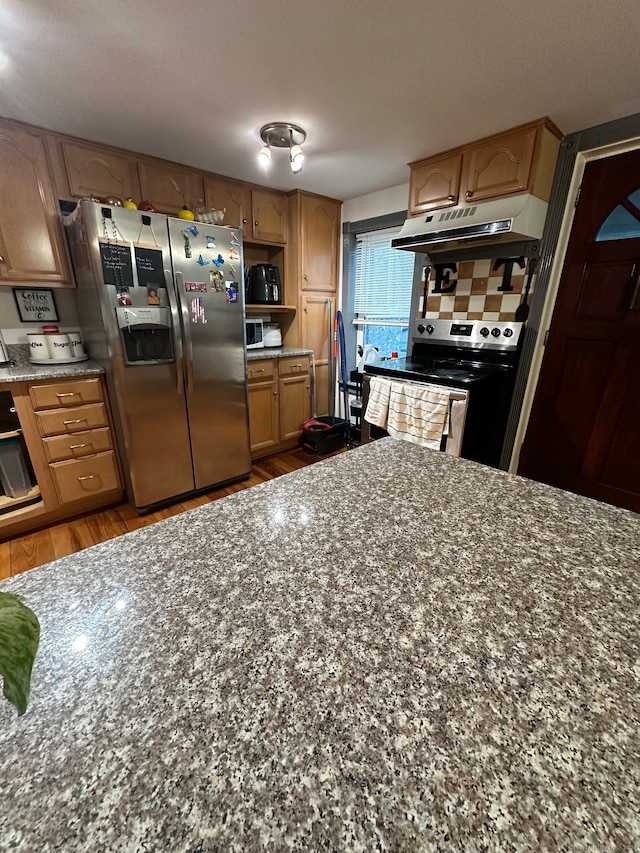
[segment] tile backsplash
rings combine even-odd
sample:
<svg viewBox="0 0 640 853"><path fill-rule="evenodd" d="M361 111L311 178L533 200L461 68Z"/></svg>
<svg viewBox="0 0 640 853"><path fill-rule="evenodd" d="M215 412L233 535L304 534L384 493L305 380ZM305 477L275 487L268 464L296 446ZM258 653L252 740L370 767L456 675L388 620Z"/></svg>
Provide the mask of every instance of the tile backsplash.
<svg viewBox="0 0 640 853"><path fill-rule="evenodd" d="M444 264L436 263L431 267L424 267L423 276L427 270L429 275L426 316L441 319L455 319L513 321L516 309L523 300L530 258L521 257L515 258L495 258ZM528 299L529 305L534 290L536 277L535 273L531 279ZM421 296L420 307L422 312L424 296ZM424 277L422 291L424 293Z"/></svg>

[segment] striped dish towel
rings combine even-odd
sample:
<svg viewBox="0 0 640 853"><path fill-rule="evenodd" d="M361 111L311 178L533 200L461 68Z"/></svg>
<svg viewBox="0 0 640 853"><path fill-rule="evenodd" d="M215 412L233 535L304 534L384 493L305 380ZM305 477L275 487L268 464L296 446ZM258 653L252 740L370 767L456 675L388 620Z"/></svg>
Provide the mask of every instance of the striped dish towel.
<svg viewBox="0 0 640 853"><path fill-rule="evenodd" d="M440 450L442 437L448 428L450 392L406 383L396 382L392 384L388 413L387 430L391 436L402 439L436 450Z"/></svg>
<svg viewBox="0 0 640 853"><path fill-rule="evenodd" d="M386 428L388 415L391 387L393 383L389 380L381 377L372 376L370 380L370 387L367 407L364 417L371 424L382 428Z"/></svg>

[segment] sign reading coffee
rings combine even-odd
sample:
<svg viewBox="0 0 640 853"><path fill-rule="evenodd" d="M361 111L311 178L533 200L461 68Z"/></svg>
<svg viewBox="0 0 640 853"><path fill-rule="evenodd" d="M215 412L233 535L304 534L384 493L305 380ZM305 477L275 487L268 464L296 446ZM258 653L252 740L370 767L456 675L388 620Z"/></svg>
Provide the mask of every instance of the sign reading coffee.
<svg viewBox="0 0 640 853"><path fill-rule="evenodd" d="M58 321L58 316L53 291L49 289L31 288L13 288L13 292L21 322L37 322Z"/></svg>

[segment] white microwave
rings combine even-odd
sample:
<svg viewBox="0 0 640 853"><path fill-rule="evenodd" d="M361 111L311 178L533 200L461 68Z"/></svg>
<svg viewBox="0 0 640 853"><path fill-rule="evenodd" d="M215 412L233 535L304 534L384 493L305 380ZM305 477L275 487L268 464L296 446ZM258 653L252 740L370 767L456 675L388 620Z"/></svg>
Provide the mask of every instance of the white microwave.
<svg viewBox="0 0 640 853"><path fill-rule="evenodd" d="M245 319L246 337L246 343L247 349L251 349L264 348L264 337L263 320L259 319Z"/></svg>

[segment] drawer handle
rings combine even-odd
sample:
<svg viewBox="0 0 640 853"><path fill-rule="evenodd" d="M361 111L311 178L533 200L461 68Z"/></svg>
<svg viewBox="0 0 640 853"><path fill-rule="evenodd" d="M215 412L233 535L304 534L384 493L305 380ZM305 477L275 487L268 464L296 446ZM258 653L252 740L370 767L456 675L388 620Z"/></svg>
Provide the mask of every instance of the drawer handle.
<svg viewBox="0 0 640 853"><path fill-rule="evenodd" d="M83 419L64 420L62 424L66 425L81 423L86 423L88 419L84 418L81 418Z"/></svg>
<svg viewBox="0 0 640 853"><path fill-rule="evenodd" d="M264 368L260 368L262 369L254 369L250 370L250 372L251 374L256 373L264 373Z"/></svg>
<svg viewBox="0 0 640 853"><path fill-rule="evenodd" d="M62 393L56 393L57 398L70 397L77 396L77 392L66 392Z"/></svg>
<svg viewBox="0 0 640 853"><path fill-rule="evenodd" d="M86 443L80 443L82 444L71 445L70 444L69 449L73 450L83 448L87 446L90 446Z"/></svg>
<svg viewBox="0 0 640 853"><path fill-rule="evenodd" d="M290 370L297 369L299 370L302 369L302 365L300 364L294 364L290 365Z"/></svg>
<svg viewBox="0 0 640 853"><path fill-rule="evenodd" d="M80 481L88 480L97 478L100 475L84 475L86 476L81 476L77 477L77 480Z"/></svg>

